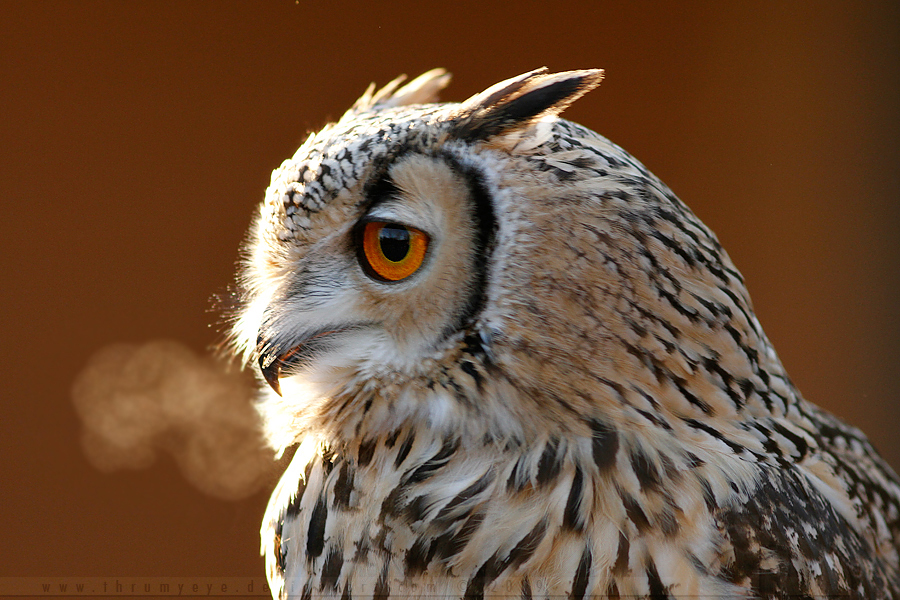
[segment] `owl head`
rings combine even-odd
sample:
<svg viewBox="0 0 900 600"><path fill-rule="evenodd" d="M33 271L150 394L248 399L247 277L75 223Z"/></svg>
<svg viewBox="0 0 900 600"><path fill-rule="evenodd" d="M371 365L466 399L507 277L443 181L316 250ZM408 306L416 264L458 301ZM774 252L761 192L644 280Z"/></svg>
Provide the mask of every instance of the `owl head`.
<svg viewBox="0 0 900 600"><path fill-rule="evenodd" d="M552 73L539 69L497 84L459 104L432 104L450 77L442 70L430 71L401 88L399 79L377 92L371 87L339 121L314 134L275 171L249 238L241 281L246 298L233 330L236 344L272 389L262 405L272 443L283 448L313 429L336 437L359 437L361 428L385 431L412 420L432 428L452 428L483 437L525 439L533 432L587 430L611 419L636 428L659 425L669 415L733 414L767 383L760 378L760 363L775 361L755 320L740 277L713 236L675 196L634 158L596 133L557 117L567 106L601 82L601 70Z"/></svg>

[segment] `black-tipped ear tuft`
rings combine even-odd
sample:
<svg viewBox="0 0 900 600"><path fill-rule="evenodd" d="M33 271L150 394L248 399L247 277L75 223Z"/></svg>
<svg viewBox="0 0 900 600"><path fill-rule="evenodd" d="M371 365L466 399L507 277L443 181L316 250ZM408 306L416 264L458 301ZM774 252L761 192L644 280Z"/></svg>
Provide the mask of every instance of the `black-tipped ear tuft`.
<svg viewBox="0 0 900 600"><path fill-rule="evenodd" d="M598 69L570 71L547 75L547 68L541 68L499 83L463 102L450 118L454 123L452 136L465 139L485 139L526 127L545 117L558 115L573 102L599 84L603 76L603 71Z"/></svg>

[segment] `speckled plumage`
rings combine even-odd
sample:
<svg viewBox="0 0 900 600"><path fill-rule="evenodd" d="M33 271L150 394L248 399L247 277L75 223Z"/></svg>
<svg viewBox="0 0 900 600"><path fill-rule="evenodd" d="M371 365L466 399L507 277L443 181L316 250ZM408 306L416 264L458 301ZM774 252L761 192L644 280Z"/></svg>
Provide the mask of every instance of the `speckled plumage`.
<svg viewBox="0 0 900 600"><path fill-rule="evenodd" d="M408 598L692 597L745 598L819 597L900 598L900 485L861 433L800 398L756 320L742 278L712 233L644 166L605 138L556 115L600 82L599 70L549 74L541 69L501 83L460 104L431 104L449 76L437 69L398 89L397 81L374 95L372 87L342 119L310 137L275 173L251 236L243 278L247 301L234 328L236 342L273 388L261 404L270 441L278 449L300 444L269 505L262 532L270 582L277 597ZM360 267L359 225L373 219L409 225L430 235L427 258L414 274L398 282L376 281Z"/></svg>

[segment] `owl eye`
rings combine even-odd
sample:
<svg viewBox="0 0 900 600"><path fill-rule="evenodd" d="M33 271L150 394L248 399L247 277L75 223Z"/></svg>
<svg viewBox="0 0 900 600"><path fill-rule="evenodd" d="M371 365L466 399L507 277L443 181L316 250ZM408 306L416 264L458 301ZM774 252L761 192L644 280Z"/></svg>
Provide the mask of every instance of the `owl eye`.
<svg viewBox="0 0 900 600"><path fill-rule="evenodd" d="M416 272L423 263L429 241L428 235L417 229L396 223L377 221L370 221L363 224L360 261L366 273L371 277L380 281L393 282L402 280Z"/></svg>

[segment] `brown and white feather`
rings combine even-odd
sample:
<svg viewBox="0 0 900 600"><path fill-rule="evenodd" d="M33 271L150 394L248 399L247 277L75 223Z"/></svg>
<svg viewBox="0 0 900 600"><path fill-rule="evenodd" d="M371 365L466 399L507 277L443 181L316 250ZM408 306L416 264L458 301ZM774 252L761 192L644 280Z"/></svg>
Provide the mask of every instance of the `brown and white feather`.
<svg viewBox="0 0 900 600"><path fill-rule="evenodd" d="M804 400L795 389L756 318L741 276L714 236L669 189L626 151L582 126L557 118L566 106L600 83L601 71L532 72L501 83L459 104L431 104L450 76L436 69L401 88L399 80L377 93L372 87L340 121L315 134L275 172L253 229L243 274L246 302L234 328L237 347L273 387L260 404L273 447L300 446L270 501L263 528L263 548L275 597L412 598L690 597L769 598L844 595L857 598L900 598L900 483L861 433ZM355 231L371 218L400 223L429 234L428 254L417 272L397 283L374 280L360 266Z"/></svg>

